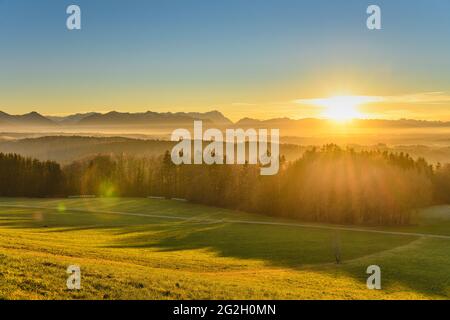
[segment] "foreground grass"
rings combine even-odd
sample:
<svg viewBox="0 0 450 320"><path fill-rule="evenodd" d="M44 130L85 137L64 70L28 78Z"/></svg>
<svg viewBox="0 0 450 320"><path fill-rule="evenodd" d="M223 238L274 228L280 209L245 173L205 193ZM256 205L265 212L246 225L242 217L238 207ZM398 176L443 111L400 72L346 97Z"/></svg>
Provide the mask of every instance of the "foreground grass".
<svg viewBox="0 0 450 320"><path fill-rule="evenodd" d="M141 199L68 199L60 200L0 199L0 299L420 299L448 299L450 295L450 240L397 235L328 230L272 225L239 224L226 222L198 222L198 218L207 219L278 221L272 218L172 201ZM450 207L436 207L423 211L415 226L398 229L404 232L417 232L450 235ZM381 266L383 291L366 290L366 267L373 264ZM82 267L82 291L70 291L66 289L67 267L74 264ZM190 221L173 219L112 214L105 211L194 218ZM334 248L338 242L344 263L335 265ZM21 205L35 208L8 207Z"/></svg>

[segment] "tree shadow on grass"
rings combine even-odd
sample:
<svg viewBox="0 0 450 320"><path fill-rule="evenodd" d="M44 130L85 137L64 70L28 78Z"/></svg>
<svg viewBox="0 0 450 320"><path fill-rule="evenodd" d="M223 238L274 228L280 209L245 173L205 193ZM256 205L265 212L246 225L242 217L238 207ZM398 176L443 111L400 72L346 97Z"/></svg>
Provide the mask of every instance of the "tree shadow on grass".
<svg viewBox="0 0 450 320"><path fill-rule="evenodd" d="M172 251L202 249L212 249L218 256L260 260L276 265L296 268L311 264L335 263L334 246L334 230L321 230L284 226L259 225L220 223L208 224L184 222L166 223L163 227L149 226L152 231L145 233L146 228L137 228L133 231L128 229L129 237L119 240L115 247L127 247L142 248L151 247L163 251ZM383 235L386 239L382 241L374 241L381 236L352 232L345 232L341 237L341 248L343 259L352 259L382 251L398 245L403 245L411 242L410 238ZM155 235L155 229L160 229L159 234Z"/></svg>
<svg viewBox="0 0 450 320"><path fill-rule="evenodd" d="M128 248L151 248L166 252L202 249L210 250L218 256L262 261L270 266L291 268L295 270L308 269L319 272L332 273L340 272L360 281L364 286L367 278L366 269L370 264L379 264L383 271L383 285L385 289L395 284L399 284L416 292L446 296L449 292L450 280L446 273L450 267L450 257L444 253L450 251L450 241L435 240L432 245L426 240L418 246L409 245L418 238L393 235L340 231L337 239L334 230L322 230L284 226L218 223L214 224L199 224L184 222L167 223L155 233L155 226L149 226L152 230L147 233L144 228L128 231L129 236L120 239L113 247ZM336 246L338 246L342 261L341 265L336 265Z"/></svg>

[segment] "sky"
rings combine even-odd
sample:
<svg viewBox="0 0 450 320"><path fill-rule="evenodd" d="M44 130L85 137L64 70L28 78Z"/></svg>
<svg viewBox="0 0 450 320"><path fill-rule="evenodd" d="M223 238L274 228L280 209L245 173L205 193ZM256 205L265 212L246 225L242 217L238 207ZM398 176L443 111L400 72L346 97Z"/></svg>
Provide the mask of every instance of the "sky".
<svg viewBox="0 0 450 320"><path fill-rule="evenodd" d="M298 118L323 116L325 106L315 102L335 96L361 96L358 112L364 117L393 119L408 118L432 120L450 120L450 1L442 0L220 0L0 0L0 110L14 115L34 111L50 115L57 115L93 111L105 112L113 110L128 112L158 111L163 112L219 110L234 120L246 117L262 118L285 117ZM71 3L81 7L82 29L69 31L66 26L66 9ZM367 8L371 3L381 7L382 30L369 30L366 26Z"/></svg>

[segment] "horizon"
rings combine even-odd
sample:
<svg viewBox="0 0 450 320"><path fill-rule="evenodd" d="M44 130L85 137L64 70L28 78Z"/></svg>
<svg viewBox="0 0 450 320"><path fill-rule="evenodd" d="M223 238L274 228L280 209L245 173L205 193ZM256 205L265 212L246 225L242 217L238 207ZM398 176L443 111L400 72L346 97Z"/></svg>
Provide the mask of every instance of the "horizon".
<svg viewBox="0 0 450 320"><path fill-rule="evenodd" d="M47 114L34 110L24 113L15 114L0 110L0 113L4 113L11 116L22 116L36 114L48 118L65 118L76 115L97 114L104 115L112 113L125 114L143 114L147 113L168 114L183 114L196 113L205 114L217 112L218 113L235 124L243 120L250 119L248 120L267 121L284 119L293 121L310 120L319 120L323 121L336 122L342 125L350 124L353 121L359 121L363 120L372 121L390 121L394 122L399 121L411 121L437 123L450 123L450 120L433 120L409 118L395 118L391 119L381 118L360 118L356 117L342 122L326 117L305 117L297 118L279 115L279 117L269 118L261 118L246 116L236 119L234 119L226 114L218 110L194 111L175 111L165 110L157 111L152 110L134 111L122 111L118 109L113 109L108 111L94 111L78 112L62 114Z"/></svg>

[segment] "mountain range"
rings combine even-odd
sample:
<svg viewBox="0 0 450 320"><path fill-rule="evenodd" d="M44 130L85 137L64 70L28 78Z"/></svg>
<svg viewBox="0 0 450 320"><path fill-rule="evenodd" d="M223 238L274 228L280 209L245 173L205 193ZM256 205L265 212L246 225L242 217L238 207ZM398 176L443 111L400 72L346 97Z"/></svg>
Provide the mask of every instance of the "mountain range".
<svg viewBox="0 0 450 320"><path fill-rule="evenodd" d="M234 123L218 111L212 111L203 113L195 112L180 112L174 113L170 112L162 113L148 111L144 113L126 113L113 111L106 113L88 112L90 113L81 113L65 116L44 116L36 112L33 112L22 115L11 115L4 112L0 111L0 126L25 126L42 127L83 126L125 126L153 126L183 124L191 124L195 120L202 120L210 124L214 124L218 126L230 126Z"/></svg>
<svg viewBox="0 0 450 320"><path fill-rule="evenodd" d="M21 115L13 115L0 111L0 128L29 127L61 128L70 127L94 127L99 128L104 127L127 128L125 127L154 128L180 126L187 126L191 127L194 120L202 120L208 126L216 126L220 128L230 127L251 128L284 128L288 129L309 128L325 128L336 124L329 120L310 118L296 120L288 118L280 118L265 120L246 118L233 122L218 111L202 112L178 112L174 113L170 112L161 113L149 111L142 113L127 113L114 111L106 113L88 112L90 113L81 113L65 116L44 116L36 112L32 112ZM356 119L351 122L351 127L358 128L439 128L450 127L450 122L414 120L409 119L391 120L365 119Z"/></svg>
<svg viewBox="0 0 450 320"><path fill-rule="evenodd" d="M51 126L55 124L54 121L36 112L33 112L21 115L11 115L4 112L0 111L0 126L10 125L23 126Z"/></svg>

